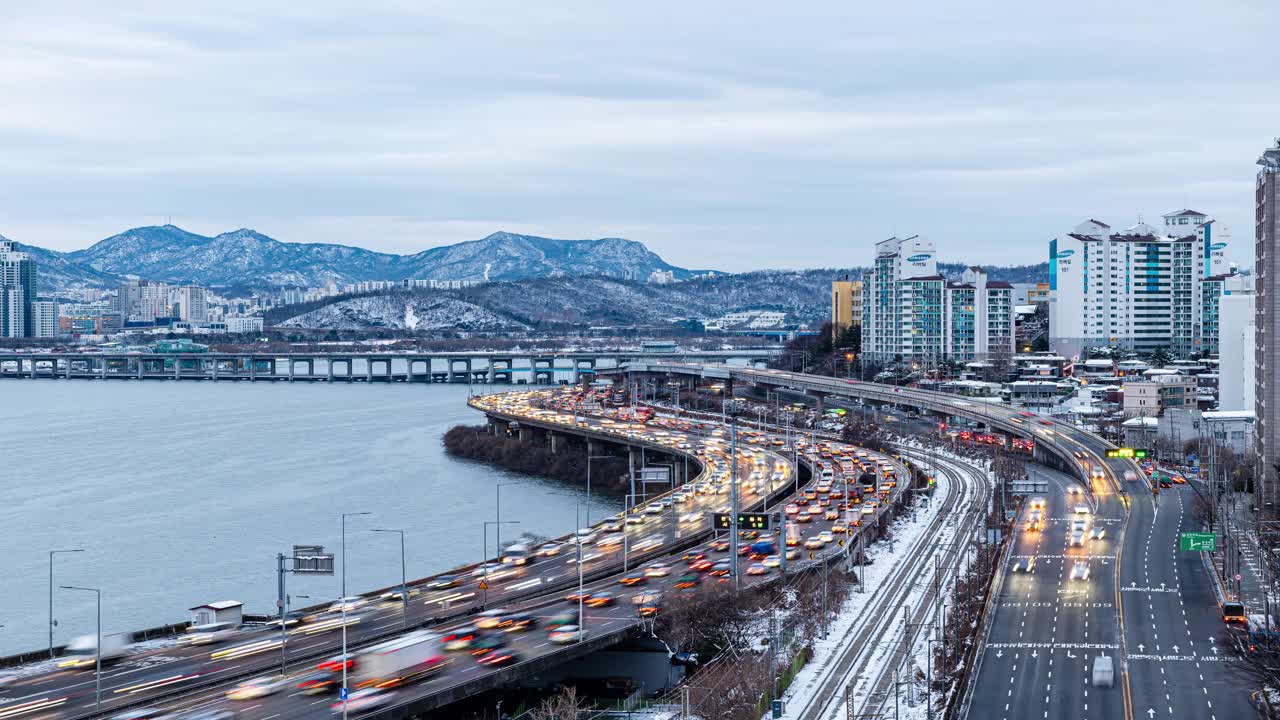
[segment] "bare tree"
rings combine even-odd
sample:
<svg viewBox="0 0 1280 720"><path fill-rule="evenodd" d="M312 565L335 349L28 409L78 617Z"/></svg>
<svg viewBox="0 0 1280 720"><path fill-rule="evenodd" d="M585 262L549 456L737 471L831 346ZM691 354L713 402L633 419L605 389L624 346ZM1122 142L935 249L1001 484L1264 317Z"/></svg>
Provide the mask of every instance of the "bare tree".
<svg viewBox="0 0 1280 720"><path fill-rule="evenodd" d="M585 702L578 694L576 687L572 686L565 686L559 693L543 701L539 706L528 713L529 720L577 720L579 712L583 709Z"/></svg>

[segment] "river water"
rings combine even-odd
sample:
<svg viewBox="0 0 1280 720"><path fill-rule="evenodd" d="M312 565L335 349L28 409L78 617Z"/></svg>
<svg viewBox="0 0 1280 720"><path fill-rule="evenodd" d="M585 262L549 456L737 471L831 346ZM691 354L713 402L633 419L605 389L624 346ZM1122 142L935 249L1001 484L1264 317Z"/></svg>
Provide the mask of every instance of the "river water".
<svg viewBox="0 0 1280 720"><path fill-rule="evenodd" d="M374 528L406 529L408 578L421 577L482 558L482 521L494 519L496 484L502 483L503 519L521 522L503 529L504 540L523 530L549 536L572 531L583 488L515 474L445 455L439 439L450 426L482 420L466 406L467 387L450 385L232 383L17 380L0 380L0 607L0 655L47 646L49 549L82 547L86 552L56 556L54 583L102 588L103 632L135 630L185 619L191 606L224 599L243 600L247 612L273 612L276 592L275 554L304 543L339 549L341 512L369 512L373 515L347 519L347 587L351 593L399 583L399 541L395 535L369 532ZM57 643L94 631L93 594L54 589ZM340 595L340 577L294 577L288 581L295 605L314 604ZM592 517L620 510L618 498L593 497Z"/></svg>

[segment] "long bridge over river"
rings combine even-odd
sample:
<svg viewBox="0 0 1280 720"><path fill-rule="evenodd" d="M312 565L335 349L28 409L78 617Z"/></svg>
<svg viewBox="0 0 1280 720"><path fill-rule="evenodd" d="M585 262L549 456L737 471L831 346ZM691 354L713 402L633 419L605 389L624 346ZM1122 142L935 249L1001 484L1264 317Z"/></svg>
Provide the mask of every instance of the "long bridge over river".
<svg viewBox="0 0 1280 720"><path fill-rule="evenodd" d="M781 351L776 347L724 350L679 350L672 352L637 350L551 352L543 351L451 352L416 353L394 352L277 353L268 351L187 353L0 353L0 378L25 378L149 380L377 382L420 382L478 384L535 384L574 383L603 369L615 369L629 363L666 360L693 363L724 363L744 367L761 366Z"/></svg>

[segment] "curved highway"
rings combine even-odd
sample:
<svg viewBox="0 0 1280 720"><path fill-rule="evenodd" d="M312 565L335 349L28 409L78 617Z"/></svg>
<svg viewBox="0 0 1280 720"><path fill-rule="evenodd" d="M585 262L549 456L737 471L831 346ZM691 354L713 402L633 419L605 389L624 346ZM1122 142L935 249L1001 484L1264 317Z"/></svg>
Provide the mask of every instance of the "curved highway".
<svg viewBox="0 0 1280 720"><path fill-rule="evenodd" d="M730 467L726 430L718 425L657 417L646 423L623 421L617 408L587 414L574 407L573 392L544 390L475 397L472 406L491 415L691 456L704 472L678 491L634 507L629 519L606 517L591 526L593 536L624 536L622 543L583 542L580 565L578 547L562 537L529 565L503 564L497 559L413 584L407 618L400 600L375 593L349 602L348 643L354 651L420 626L446 636L466 626L477 611L502 606L504 616L524 616L523 631L494 633L503 642L486 663L465 651L451 653L443 672L426 681L386 691L384 709L400 707L421 711L501 684L507 678L552 657L560 661L605 645L640 623L633 597L671 591L677 582L702 589L722 583L725 563L731 563L744 584L768 580L780 570L767 566L759 576L751 558L730 558L722 543L711 540L710 513L727 510ZM282 659L278 627L245 632L233 640L209 646L176 646L133 655L103 670L101 708L97 710L92 671L63 670L26 676L0 691L0 720L34 717L94 717L141 711L143 716L194 716L204 712L228 710L248 720L327 715L333 696L304 694L299 685L315 674L318 662L339 652L342 615L321 611L290 627L286 647L287 680L264 696L246 700L228 700L225 692L247 678L277 676ZM832 466L836 488L846 482L836 461L843 455L856 459L857 450L834 443L807 445L802 437L782 438L754 430L742 430L736 460L742 510L779 498L769 509L782 511L795 487L793 462L783 452L810 466ZM803 489L822 512L803 525L791 561L804 564L841 551L832 534L847 518L827 511L842 501L830 492L813 493L813 484ZM587 592L613 592L609 603L584 608L586 631L580 641L562 645L544 628L553 619L580 606L562 598L578 589L579 566ZM872 488L863 504L848 511L862 528L871 527L896 501L905 483L883 490ZM906 468L891 458L864 453L861 461L893 468L899 478L909 478Z"/></svg>
<svg viewBox="0 0 1280 720"><path fill-rule="evenodd" d="M1155 495L1149 478L1130 460L1105 458L1112 444L1080 428L1016 409L939 392L772 370L650 362L628 365L625 372L691 377L785 389L822 397L840 397L919 408L944 416L971 420L1002 431L1035 439L1038 451L1050 451L1078 482L1099 525L1107 526L1108 538L1098 546L1107 550L1091 564L1088 582L1060 582L1059 573L1069 573L1066 544L1076 501L1065 514L1065 478L1057 477L1043 536L1018 538L1018 553L1044 556L1046 564L1027 577L1008 573L1002 590L1004 602L1045 603L1049 605L1002 606L992 630L992 646L985 649L971 707L974 718L1197 718L1221 720L1256 716L1249 703L1249 691L1230 677L1215 644L1224 629L1212 581L1197 553L1182 553L1178 547L1179 533L1196 530L1182 485ZM1091 688L1092 677L1084 668L1085 651L1090 659L1101 652L1118 660L1115 688Z"/></svg>

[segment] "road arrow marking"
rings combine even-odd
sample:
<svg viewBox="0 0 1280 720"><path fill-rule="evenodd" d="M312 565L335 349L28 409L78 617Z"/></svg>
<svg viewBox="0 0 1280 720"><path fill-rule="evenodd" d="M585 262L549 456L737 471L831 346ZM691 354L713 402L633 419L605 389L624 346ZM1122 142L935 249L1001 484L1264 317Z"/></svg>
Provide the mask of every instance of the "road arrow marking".
<svg viewBox="0 0 1280 720"><path fill-rule="evenodd" d="M1175 654L1179 652L1179 646L1175 644L1175 645L1172 646L1172 650L1173 650Z"/></svg>
<svg viewBox="0 0 1280 720"><path fill-rule="evenodd" d="M1139 644L1138 648L1139 648L1140 653L1144 652L1145 646L1144 644Z"/></svg>
<svg viewBox="0 0 1280 720"><path fill-rule="evenodd" d="M1148 714L1149 718L1153 718L1155 714L1155 713L1154 709L1150 708L1148 710Z"/></svg>

